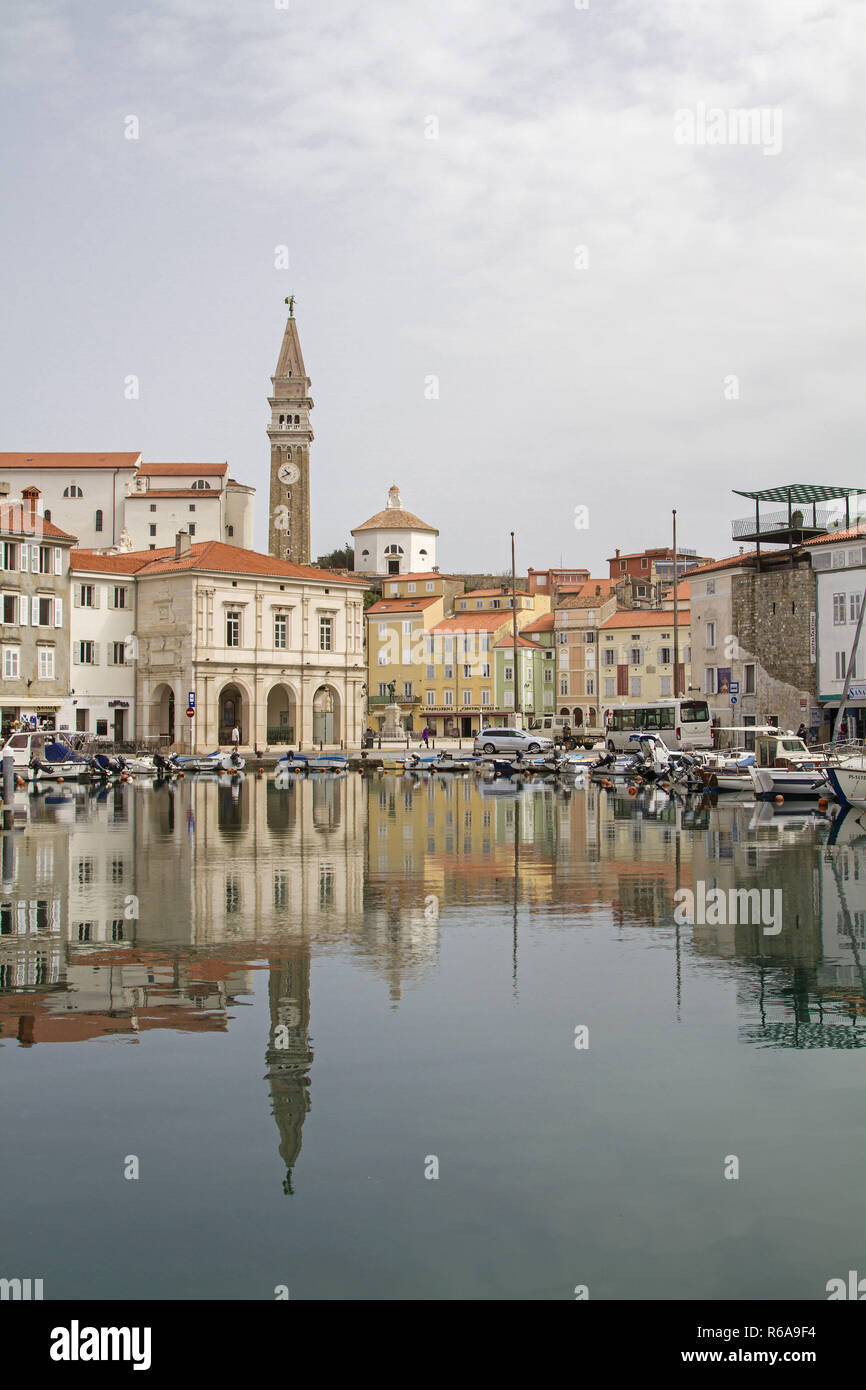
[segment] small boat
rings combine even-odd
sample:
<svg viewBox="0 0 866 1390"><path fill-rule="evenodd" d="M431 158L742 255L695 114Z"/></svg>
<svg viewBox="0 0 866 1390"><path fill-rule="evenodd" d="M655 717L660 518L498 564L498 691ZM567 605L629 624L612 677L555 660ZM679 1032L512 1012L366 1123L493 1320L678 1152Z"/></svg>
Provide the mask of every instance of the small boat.
<svg viewBox="0 0 866 1390"><path fill-rule="evenodd" d="M440 762L440 755L433 753L424 755L418 754L407 754L404 758L393 759L389 757L383 760L383 766L386 770L393 769L398 769L405 772L414 773L428 772L437 769Z"/></svg>
<svg viewBox="0 0 866 1390"><path fill-rule="evenodd" d="M346 772L348 768L348 756L332 753L331 755L321 755L308 759L308 769L311 773L334 772Z"/></svg>
<svg viewBox="0 0 866 1390"><path fill-rule="evenodd" d="M459 774L478 771L481 767L484 760L480 757L473 755L452 754L445 751L436 758L433 764L433 770L439 773L454 774Z"/></svg>
<svg viewBox="0 0 866 1390"><path fill-rule="evenodd" d="M88 779L93 775L91 760L72 750L66 743L46 742L42 757L35 754L31 759L30 774L34 781L61 781Z"/></svg>
<svg viewBox="0 0 866 1390"><path fill-rule="evenodd" d="M283 773L300 774L306 773L310 762L309 755L289 750L286 754L282 755L275 766L277 774Z"/></svg>
<svg viewBox="0 0 866 1390"><path fill-rule="evenodd" d="M187 756L175 754L169 760L172 767L178 772L191 773L238 773L245 767L245 759L237 752L227 753L217 749L214 753L207 755L191 755Z"/></svg>
<svg viewBox="0 0 866 1390"><path fill-rule="evenodd" d="M747 768L753 787L755 798L770 799L777 796L815 798L824 795L829 789L827 777L827 760L824 754L810 752L803 740L791 732L775 729L770 733L762 733L756 737L755 754L755 765Z"/></svg>

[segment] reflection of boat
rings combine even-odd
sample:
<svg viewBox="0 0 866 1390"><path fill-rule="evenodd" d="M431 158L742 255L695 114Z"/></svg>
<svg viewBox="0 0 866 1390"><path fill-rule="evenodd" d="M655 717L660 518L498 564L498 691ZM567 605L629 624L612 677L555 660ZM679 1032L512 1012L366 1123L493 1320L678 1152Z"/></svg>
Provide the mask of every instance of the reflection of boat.
<svg viewBox="0 0 866 1390"><path fill-rule="evenodd" d="M516 779L505 777L486 780L479 780L477 784L478 790L482 797L500 796L509 797L518 797L525 791L526 785L522 778Z"/></svg>
<svg viewBox="0 0 866 1390"><path fill-rule="evenodd" d="M860 809L866 809L866 755L861 753L847 757L828 767L827 775L834 792L843 805Z"/></svg>
<svg viewBox="0 0 866 1390"><path fill-rule="evenodd" d="M827 841L828 845L838 845L854 843L860 841L866 841L866 816L858 809L848 806L843 807L833 821Z"/></svg>

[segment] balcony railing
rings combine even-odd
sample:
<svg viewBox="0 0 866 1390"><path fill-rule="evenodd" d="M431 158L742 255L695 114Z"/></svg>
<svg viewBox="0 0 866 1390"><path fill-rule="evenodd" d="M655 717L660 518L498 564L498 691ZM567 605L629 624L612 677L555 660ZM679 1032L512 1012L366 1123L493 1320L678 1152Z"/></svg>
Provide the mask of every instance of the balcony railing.
<svg viewBox="0 0 866 1390"><path fill-rule="evenodd" d="M781 539L787 540L789 531L802 532L810 534L821 533L828 530L840 520L838 511L830 508L815 508L814 519L812 506L792 508L790 520L787 510L760 515L759 523L755 516L733 520L732 525L732 539L771 538L775 532Z"/></svg>

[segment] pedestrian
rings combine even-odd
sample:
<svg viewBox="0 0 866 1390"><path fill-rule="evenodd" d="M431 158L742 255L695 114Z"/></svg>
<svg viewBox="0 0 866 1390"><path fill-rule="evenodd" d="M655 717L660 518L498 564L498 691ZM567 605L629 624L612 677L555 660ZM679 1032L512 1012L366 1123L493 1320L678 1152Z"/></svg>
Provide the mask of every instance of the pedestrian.
<svg viewBox="0 0 866 1390"><path fill-rule="evenodd" d="M231 739L233 747L233 752L238 750L240 735L238 727L234 726L231 731Z"/></svg>
<svg viewBox="0 0 866 1390"><path fill-rule="evenodd" d="M425 724L424 729L423 727L421 738L425 748L429 748L429 744L430 732L429 727Z"/></svg>
<svg viewBox="0 0 866 1390"><path fill-rule="evenodd" d="M804 723L801 723L797 731L797 736L805 742L808 737L808 732L806 728Z"/></svg>

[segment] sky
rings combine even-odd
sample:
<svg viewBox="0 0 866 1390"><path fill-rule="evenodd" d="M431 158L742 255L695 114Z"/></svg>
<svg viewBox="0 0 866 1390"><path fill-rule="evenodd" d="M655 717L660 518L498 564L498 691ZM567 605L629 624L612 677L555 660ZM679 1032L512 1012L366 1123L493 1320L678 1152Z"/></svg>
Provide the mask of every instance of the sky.
<svg viewBox="0 0 866 1390"><path fill-rule="evenodd" d="M717 557L734 552L729 522L752 508L731 490L803 481L866 487L862 462L866 3L856 0L426 0L148 0L141 4L1 1L0 109L3 127L2 450L138 450L149 461L229 461L233 476L256 487L256 546L267 549L268 398L291 292L314 401L311 470L313 556L338 546L400 486L404 506L440 529L438 560L443 571L505 570L515 530L518 569L576 564L605 575L607 555L668 543L675 506L680 544Z"/></svg>

